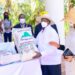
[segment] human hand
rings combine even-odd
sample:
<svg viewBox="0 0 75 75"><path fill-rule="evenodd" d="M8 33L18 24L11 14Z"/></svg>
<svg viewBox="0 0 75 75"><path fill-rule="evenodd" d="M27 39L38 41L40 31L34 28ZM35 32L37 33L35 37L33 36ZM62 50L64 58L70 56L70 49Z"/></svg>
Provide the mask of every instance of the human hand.
<svg viewBox="0 0 75 75"><path fill-rule="evenodd" d="M53 41L52 41L48 43L50 44L49 45L53 46L57 48L61 47L60 46L59 44Z"/></svg>
<svg viewBox="0 0 75 75"><path fill-rule="evenodd" d="M71 61L75 58L72 56L64 56L64 60L69 62L73 62Z"/></svg>
<svg viewBox="0 0 75 75"><path fill-rule="evenodd" d="M35 51L36 55L32 57L34 58L32 59L34 59L38 58L42 56L40 52Z"/></svg>

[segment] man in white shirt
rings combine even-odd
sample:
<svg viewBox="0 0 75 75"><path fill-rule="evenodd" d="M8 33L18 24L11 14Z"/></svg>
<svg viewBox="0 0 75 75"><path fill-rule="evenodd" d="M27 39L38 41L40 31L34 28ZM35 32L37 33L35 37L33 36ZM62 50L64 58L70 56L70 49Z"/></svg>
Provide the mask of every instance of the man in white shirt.
<svg viewBox="0 0 75 75"><path fill-rule="evenodd" d="M49 17L48 13L47 15L42 16L41 20L41 24L43 28L39 33L36 38L36 40L38 47L39 52L40 50L41 55L40 62L41 62L42 74L45 75L61 75L61 60L63 51L58 49L60 45L59 44L59 37L57 33L51 26L53 23ZM33 57L35 58L39 57L37 56Z"/></svg>

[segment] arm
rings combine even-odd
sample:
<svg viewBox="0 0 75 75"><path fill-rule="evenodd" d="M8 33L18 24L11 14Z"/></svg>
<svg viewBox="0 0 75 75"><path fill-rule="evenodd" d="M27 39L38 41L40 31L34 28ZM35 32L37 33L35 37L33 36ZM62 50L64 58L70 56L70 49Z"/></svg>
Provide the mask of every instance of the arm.
<svg viewBox="0 0 75 75"><path fill-rule="evenodd" d="M54 46L49 45L47 49L47 47L42 48L45 50L41 52L42 57L46 56L47 55L51 55L57 51L58 49Z"/></svg>
<svg viewBox="0 0 75 75"><path fill-rule="evenodd" d="M59 46L59 39L58 35L55 30L48 28L47 32L46 33L46 38L45 38L47 42L46 47L44 45L44 49L43 47L44 51L43 49L41 53L43 54L41 55L44 56L48 54L50 55L54 53L58 50ZM48 47L47 48L47 46L48 46Z"/></svg>
<svg viewBox="0 0 75 75"><path fill-rule="evenodd" d="M44 51L41 52L35 51L36 55L33 57L33 59L38 58L42 56L43 57L49 54L50 55L54 53L54 51L55 53L57 49L58 50L56 46L49 45L49 49L46 48L48 47L44 47Z"/></svg>
<svg viewBox="0 0 75 75"><path fill-rule="evenodd" d="M10 20L10 29L12 29L12 22Z"/></svg>
<svg viewBox="0 0 75 75"><path fill-rule="evenodd" d="M58 38L59 40L57 33L56 32L49 29L50 30L46 30L48 31L46 36L45 36L45 40L42 40L45 41L46 40L47 43L44 44L42 48L40 46L41 53L40 51L41 55L41 56L51 55L57 51L59 46L59 42ZM36 41L36 42L39 46L38 42L39 38L37 38L41 35L37 36ZM40 54L38 54L39 55L40 57ZM40 39L40 41L41 41L41 40ZM42 43L43 45L43 42ZM39 51L39 48L38 49Z"/></svg>
<svg viewBox="0 0 75 75"><path fill-rule="evenodd" d="M49 41L49 45L53 46L57 48L61 47L60 46L57 42L53 41L51 41L50 43Z"/></svg>

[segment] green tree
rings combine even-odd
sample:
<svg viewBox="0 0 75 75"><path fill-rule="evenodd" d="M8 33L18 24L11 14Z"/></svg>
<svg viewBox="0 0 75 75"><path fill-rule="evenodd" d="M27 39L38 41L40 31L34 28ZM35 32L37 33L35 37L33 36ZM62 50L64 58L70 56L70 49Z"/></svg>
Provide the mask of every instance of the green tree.
<svg viewBox="0 0 75 75"><path fill-rule="evenodd" d="M5 7L5 11L6 11L10 12L11 10L11 0L5 0L6 2Z"/></svg>
<svg viewBox="0 0 75 75"><path fill-rule="evenodd" d="M29 23L34 26L35 24L35 20L37 16L38 16L40 12L45 11L45 0L26 0L23 2L22 2L19 0L13 0L15 1L11 0L2 0L2 3L4 1L5 2L5 6L4 10L9 12L10 14L10 18L12 21L13 25L15 25L18 21L18 16L21 12L22 13L26 15L26 22Z"/></svg>
<svg viewBox="0 0 75 75"><path fill-rule="evenodd" d="M75 0L71 0L72 5L75 6Z"/></svg>

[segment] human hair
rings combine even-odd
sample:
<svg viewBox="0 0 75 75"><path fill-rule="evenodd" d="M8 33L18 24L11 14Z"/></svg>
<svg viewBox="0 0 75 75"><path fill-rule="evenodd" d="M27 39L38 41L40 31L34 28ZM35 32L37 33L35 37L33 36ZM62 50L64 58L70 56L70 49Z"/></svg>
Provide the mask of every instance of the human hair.
<svg viewBox="0 0 75 75"><path fill-rule="evenodd" d="M19 20L21 18L25 18L25 15L24 14L20 14L19 16Z"/></svg>
<svg viewBox="0 0 75 75"><path fill-rule="evenodd" d="M4 12L3 16L4 15L9 15L9 13L8 12Z"/></svg>
<svg viewBox="0 0 75 75"><path fill-rule="evenodd" d="M9 20L9 13L8 12L4 12L3 17L4 15L4 20L7 19Z"/></svg>

